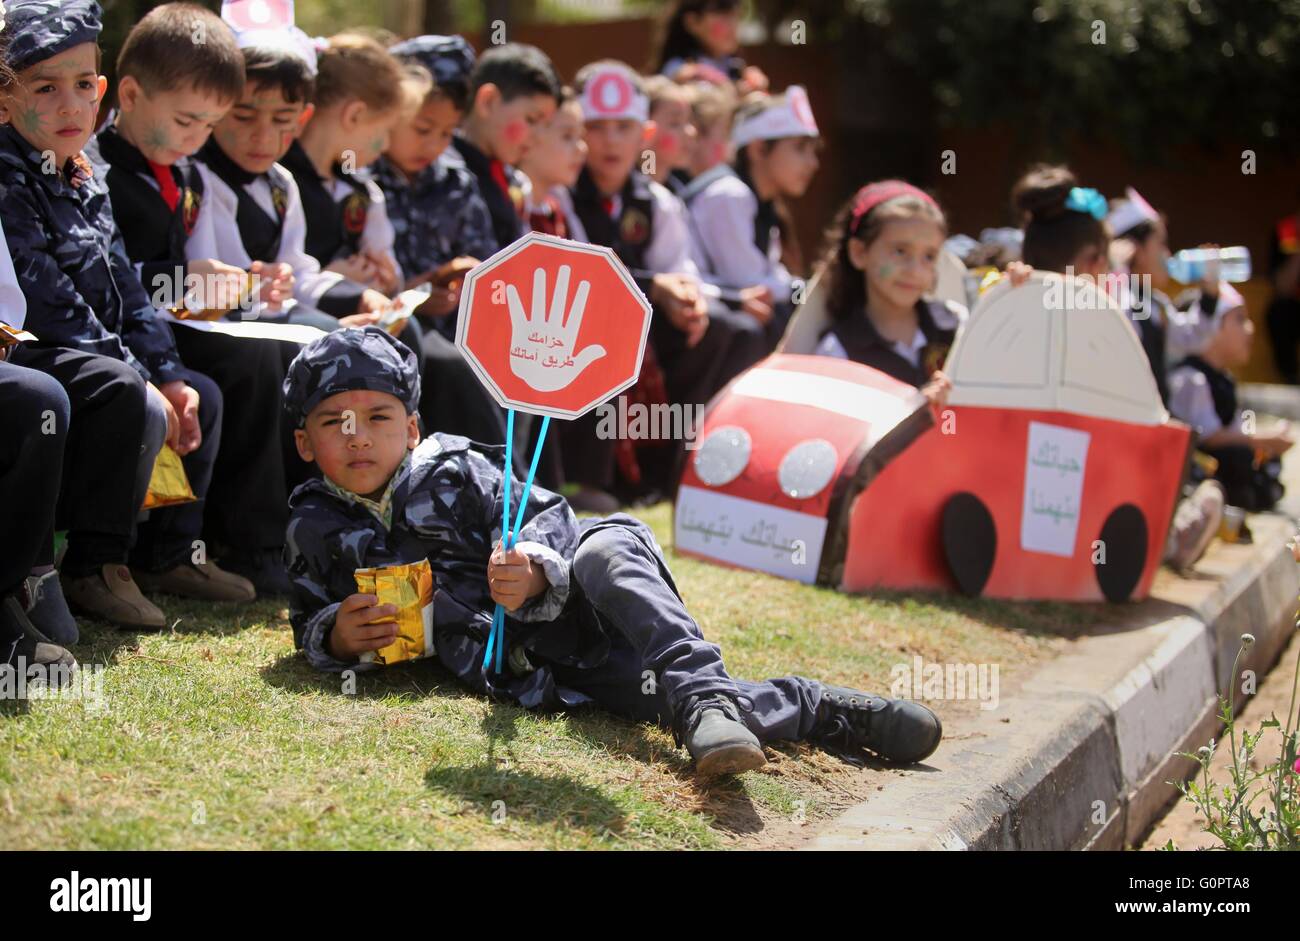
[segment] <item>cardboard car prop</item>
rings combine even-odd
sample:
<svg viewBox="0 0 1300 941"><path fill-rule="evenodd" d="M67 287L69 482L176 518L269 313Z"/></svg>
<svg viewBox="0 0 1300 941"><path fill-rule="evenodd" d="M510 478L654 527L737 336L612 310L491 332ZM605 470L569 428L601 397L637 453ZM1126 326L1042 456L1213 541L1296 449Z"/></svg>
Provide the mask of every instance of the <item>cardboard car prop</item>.
<svg viewBox="0 0 1300 941"><path fill-rule="evenodd" d="M1190 447L1190 429L1168 418L1136 334L1126 315L1102 296L1078 304L1081 281L1038 273L1019 288L1004 282L989 290L961 330L944 368L954 384L947 408L935 416L917 391L867 367L842 360L779 352L734 380L710 405L682 476L674 518L677 549L689 555L858 592L878 588L949 588L1000 598L1114 601L1145 598L1160 560ZM782 349L804 346L816 332L792 322Z"/></svg>

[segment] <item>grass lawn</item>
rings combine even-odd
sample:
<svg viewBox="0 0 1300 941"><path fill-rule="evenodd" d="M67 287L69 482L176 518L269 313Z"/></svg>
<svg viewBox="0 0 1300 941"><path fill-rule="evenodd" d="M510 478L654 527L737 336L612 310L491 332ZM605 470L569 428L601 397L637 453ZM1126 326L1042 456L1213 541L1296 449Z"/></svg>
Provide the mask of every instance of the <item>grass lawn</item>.
<svg viewBox="0 0 1300 941"><path fill-rule="evenodd" d="M134 635L86 621L76 654L83 664L105 664L105 708L97 713L75 699L36 701L26 710L0 716L0 846L7 848L706 848L798 845L820 821L906 772L878 765L859 768L798 744L770 748L767 768L710 786L697 783L668 732L587 709L569 714L534 714L464 693L449 674L428 661L359 677L356 695L343 695L338 677L314 673L295 653L284 607L268 601L237 609L162 598L162 607L177 624L170 633ZM1053 655L1073 635L1115 613L1105 605L1009 604L944 595L883 594L853 597L753 573L731 571L669 554L680 587L707 636L721 644L731 673L748 679L794 673L887 693L891 666L919 654L928 661L999 663L1004 696L1031 665ZM643 511L665 548L671 546L671 511L666 504ZM971 701L932 704L949 725L978 708Z"/></svg>

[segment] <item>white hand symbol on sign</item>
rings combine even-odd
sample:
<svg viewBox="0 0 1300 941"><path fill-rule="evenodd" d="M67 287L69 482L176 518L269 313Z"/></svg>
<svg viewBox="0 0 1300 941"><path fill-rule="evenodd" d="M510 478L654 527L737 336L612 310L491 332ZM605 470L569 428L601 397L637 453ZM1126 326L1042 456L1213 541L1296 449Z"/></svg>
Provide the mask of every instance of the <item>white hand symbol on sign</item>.
<svg viewBox="0 0 1300 941"><path fill-rule="evenodd" d="M585 280L579 282L566 322L564 315L571 270L567 264L558 268L555 290L548 315L546 309L546 272L541 268L534 270L531 315L526 315L519 294L514 285L507 285L506 292L512 332L510 363L512 372L536 391L550 392L567 387L594 361L607 355L604 347L594 343L577 353L576 344L591 284Z"/></svg>

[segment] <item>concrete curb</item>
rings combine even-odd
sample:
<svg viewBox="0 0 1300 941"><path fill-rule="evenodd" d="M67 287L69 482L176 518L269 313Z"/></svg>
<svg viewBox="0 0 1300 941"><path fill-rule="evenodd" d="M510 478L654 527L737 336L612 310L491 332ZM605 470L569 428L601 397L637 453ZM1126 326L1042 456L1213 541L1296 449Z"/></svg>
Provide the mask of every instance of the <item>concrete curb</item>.
<svg viewBox="0 0 1300 941"><path fill-rule="evenodd" d="M1198 566L1199 580L1161 576L1150 602L1113 631L1080 639L1068 653L1043 666L1013 697L1004 697L996 710L981 714L965 736L947 741L922 769L910 771L865 802L849 809L808 842L806 849L1119 849L1138 841L1177 792L1168 782L1187 775L1193 763L1176 753L1193 750L1218 735L1217 690L1225 689L1244 632L1257 638L1239 666L1260 676L1277 660L1293 627L1300 571L1285 543L1295 530L1285 516L1265 515L1251 518L1252 546L1216 544Z"/></svg>

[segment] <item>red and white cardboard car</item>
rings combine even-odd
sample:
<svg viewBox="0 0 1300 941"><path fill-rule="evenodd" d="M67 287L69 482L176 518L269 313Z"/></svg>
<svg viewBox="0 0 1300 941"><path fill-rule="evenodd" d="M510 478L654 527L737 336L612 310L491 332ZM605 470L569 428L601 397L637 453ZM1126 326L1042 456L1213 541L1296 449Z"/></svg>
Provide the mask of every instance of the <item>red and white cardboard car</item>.
<svg viewBox="0 0 1300 941"><path fill-rule="evenodd" d="M697 448L686 463L675 507L676 548L685 554L857 592L878 588L951 588L1006 599L1116 600L1145 598L1161 556L1190 448L1190 429L1168 418L1135 331L1123 312L1076 280L1037 273L1019 288L1004 282L989 290L960 332L945 367L954 384L948 407L936 417L917 391L859 363L780 352L734 380L708 407ZM784 348L806 344L817 328L793 323Z"/></svg>

